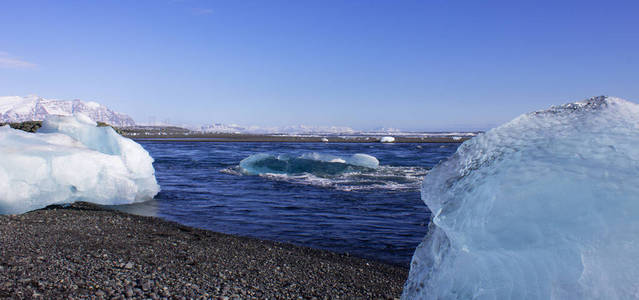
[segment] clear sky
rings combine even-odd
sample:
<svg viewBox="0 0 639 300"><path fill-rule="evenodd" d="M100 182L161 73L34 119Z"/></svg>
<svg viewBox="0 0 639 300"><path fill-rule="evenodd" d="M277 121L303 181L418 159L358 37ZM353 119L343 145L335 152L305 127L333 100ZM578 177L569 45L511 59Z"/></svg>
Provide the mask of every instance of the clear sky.
<svg viewBox="0 0 639 300"><path fill-rule="evenodd" d="M337 1L322 0L314 1L178 1L0 1L0 96L36 94L48 98L93 100L130 115L138 122L169 120L174 123L202 124L215 122L267 126L306 124L319 126L334 125L364 129L390 127L413 130L484 129L509 120L522 113L601 94L639 101L639 1Z"/></svg>

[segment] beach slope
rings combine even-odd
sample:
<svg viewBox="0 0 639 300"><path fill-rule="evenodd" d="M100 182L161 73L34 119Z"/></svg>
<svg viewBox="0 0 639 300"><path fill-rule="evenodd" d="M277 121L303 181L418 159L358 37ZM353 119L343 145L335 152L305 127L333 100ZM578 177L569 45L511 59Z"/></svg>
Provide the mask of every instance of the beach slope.
<svg viewBox="0 0 639 300"><path fill-rule="evenodd" d="M19 215L0 215L0 297L53 299L59 298L95 296L99 298L186 298L297 299L329 299L348 298L385 299L399 297L407 274L407 269L335 253L287 244L229 235L188 227L156 218L139 216L108 210L85 202L66 206L53 206Z"/></svg>

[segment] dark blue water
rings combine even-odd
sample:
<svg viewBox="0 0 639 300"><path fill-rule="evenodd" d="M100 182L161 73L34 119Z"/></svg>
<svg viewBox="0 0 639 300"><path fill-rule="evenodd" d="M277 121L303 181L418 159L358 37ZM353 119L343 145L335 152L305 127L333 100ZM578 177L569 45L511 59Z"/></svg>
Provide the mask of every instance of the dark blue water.
<svg viewBox="0 0 639 300"><path fill-rule="evenodd" d="M429 211L420 199L419 186L426 171L453 153L459 144L432 144L282 143L159 142L141 141L143 146L155 160L156 177L163 190L156 196L154 204L157 216L191 226L227 233L285 242L335 251L407 266L414 250L426 233ZM268 175L243 175L238 165L242 159L257 153L296 155L312 152L341 156L363 153L374 156L380 161L380 169L332 176L316 176L312 174Z"/></svg>

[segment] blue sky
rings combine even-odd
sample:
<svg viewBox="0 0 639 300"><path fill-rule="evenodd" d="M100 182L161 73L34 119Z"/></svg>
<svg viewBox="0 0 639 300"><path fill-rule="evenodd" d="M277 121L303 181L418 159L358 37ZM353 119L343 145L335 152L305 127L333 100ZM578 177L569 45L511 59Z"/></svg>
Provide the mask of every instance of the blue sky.
<svg viewBox="0 0 639 300"><path fill-rule="evenodd" d="M0 0L0 95L20 95L35 94L49 98L95 100L130 115L140 123L151 119L194 124L217 122L267 126L279 126L301 124L322 126L334 125L365 129L391 127L412 130L483 129L505 122L522 113L605 93L639 102L639 1L327 1L8 1Z"/></svg>

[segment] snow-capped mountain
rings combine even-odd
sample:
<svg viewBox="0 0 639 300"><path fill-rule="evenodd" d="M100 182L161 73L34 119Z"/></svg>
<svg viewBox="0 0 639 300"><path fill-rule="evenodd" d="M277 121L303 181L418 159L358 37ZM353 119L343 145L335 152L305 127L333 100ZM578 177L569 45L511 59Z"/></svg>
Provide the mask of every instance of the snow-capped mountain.
<svg viewBox="0 0 639 300"><path fill-rule="evenodd" d="M202 126L198 131L206 133L246 134L304 135L349 136L386 136L419 137L472 137L477 135L481 131L467 132L440 132L418 131L406 131L394 128L379 128L371 130L355 130L349 127L331 126L311 126L303 125L276 127L243 126L234 124L213 123L215 124Z"/></svg>
<svg viewBox="0 0 639 300"><path fill-rule="evenodd" d="M47 99L36 96L28 96L24 97L16 96L8 96L6 97L0 97L0 122L6 123L44 120L47 115L71 115L75 113L82 113L94 120L102 122L119 127L134 126L135 124L134 120L127 115L113 111L101 104L94 102L86 102L79 100L67 100Z"/></svg>

